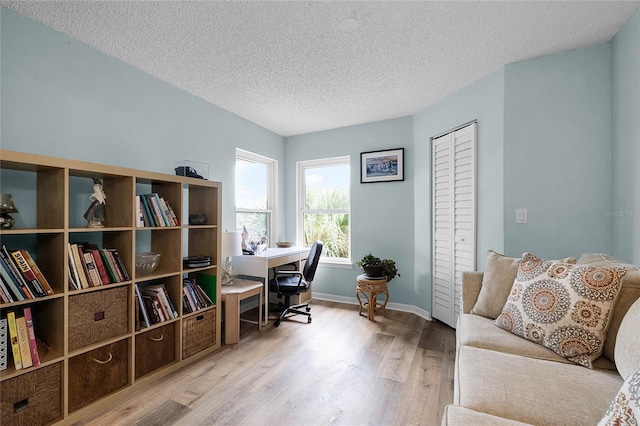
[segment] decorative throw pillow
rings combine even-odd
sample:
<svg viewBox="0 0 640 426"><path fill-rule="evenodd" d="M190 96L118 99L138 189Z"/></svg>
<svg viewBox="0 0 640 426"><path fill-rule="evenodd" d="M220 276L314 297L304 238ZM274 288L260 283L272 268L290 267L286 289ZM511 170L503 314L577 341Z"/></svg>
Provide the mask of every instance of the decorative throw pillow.
<svg viewBox="0 0 640 426"><path fill-rule="evenodd" d="M620 390L610 405L604 417L598 424L598 426L638 425L640 422L640 368L630 375L622 386Z"/></svg>
<svg viewBox="0 0 640 426"><path fill-rule="evenodd" d="M489 318L495 319L500 315L505 304L517 275L521 259L511 257L489 250L483 275L481 288L476 302L470 313L482 316ZM562 260L560 262L571 263L576 263L576 259L570 257Z"/></svg>
<svg viewBox="0 0 640 426"><path fill-rule="evenodd" d="M530 253L524 253L508 299L500 315L494 322L497 326L515 334L542 345L578 364L592 369L592 363L602 352L610 316L620 289L620 281L628 269L622 266L599 267L541 260Z"/></svg>

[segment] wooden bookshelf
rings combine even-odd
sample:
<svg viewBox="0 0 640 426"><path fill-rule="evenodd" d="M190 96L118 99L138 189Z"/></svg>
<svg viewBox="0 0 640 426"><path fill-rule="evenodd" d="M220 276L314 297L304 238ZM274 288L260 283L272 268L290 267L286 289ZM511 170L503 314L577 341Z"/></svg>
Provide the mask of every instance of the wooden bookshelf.
<svg viewBox="0 0 640 426"><path fill-rule="evenodd" d="M54 290L54 295L24 301L0 304L1 317L11 310L21 317L24 307L30 306L34 318L35 334L42 344L39 350L41 366L15 370L10 346L7 355L7 369L0 372L0 424L69 424L123 397L132 391L220 348L220 307L216 304L193 313L183 312L183 278L206 274L218 278L221 258L221 183L211 181L10 151L0 150L1 193L11 193L20 213L11 214L17 219L15 229L0 231L1 243L13 249L28 249ZM79 289L69 286L69 243L88 242L103 248L116 248L131 279L126 281ZM179 316L147 327L140 327L135 287L163 283ZM136 227L136 194L156 193L170 204L180 222L180 226ZM83 215L89 205L94 178L100 179L107 197L104 228L87 228ZM150 251L161 252L159 267L152 275L138 276L135 269L135 253ZM195 255L211 257L211 266L184 270L182 258ZM188 214L206 214L206 225L189 225ZM217 285L215 300L218 304L222 296Z"/></svg>

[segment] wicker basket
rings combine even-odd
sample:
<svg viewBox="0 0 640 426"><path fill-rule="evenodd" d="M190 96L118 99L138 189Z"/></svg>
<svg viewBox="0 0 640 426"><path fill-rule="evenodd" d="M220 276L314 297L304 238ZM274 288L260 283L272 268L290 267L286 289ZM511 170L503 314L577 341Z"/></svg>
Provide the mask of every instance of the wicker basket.
<svg viewBox="0 0 640 426"><path fill-rule="evenodd" d="M216 309L214 308L207 311L187 318L183 320L183 339L182 343L183 347L182 354L182 358L185 359L206 348L215 345L215 329Z"/></svg>
<svg viewBox="0 0 640 426"><path fill-rule="evenodd" d="M87 352L69 359L68 395L69 413L88 405L106 395L124 387L128 384L129 359L128 354L128 339L119 341Z"/></svg>
<svg viewBox="0 0 640 426"><path fill-rule="evenodd" d="M74 295L69 297L69 352L104 340L128 333L128 287L121 286L115 288Z"/></svg>
<svg viewBox="0 0 640 426"><path fill-rule="evenodd" d="M136 379L174 361L176 357L175 344L175 333L176 321L165 325L136 335L135 340L135 375Z"/></svg>
<svg viewBox="0 0 640 426"><path fill-rule="evenodd" d="M0 383L0 425L24 425L47 424L62 419L61 363L56 363L45 367L39 368L11 379L6 380Z"/></svg>

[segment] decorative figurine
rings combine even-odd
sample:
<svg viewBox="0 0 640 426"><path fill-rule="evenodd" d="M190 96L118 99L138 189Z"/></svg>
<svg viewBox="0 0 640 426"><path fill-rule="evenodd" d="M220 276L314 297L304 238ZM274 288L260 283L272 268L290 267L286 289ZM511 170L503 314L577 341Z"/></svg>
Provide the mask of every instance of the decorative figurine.
<svg viewBox="0 0 640 426"><path fill-rule="evenodd" d="M93 202L84 214L84 218L88 221L87 227L92 228L97 228L104 227L106 197L101 183L99 179L93 178L94 185L93 186L93 192L88 198Z"/></svg>

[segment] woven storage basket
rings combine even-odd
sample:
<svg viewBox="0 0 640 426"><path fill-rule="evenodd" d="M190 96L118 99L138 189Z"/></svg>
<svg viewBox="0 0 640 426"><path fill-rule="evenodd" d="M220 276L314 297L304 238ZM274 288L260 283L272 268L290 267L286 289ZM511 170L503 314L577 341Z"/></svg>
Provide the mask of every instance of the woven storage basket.
<svg viewBox="0 0 640 426"><path fill-rule="evenodd" d="M97 342L128 333L128 287L122 286L115 288L69 296L69 352Z"/></svg>
<svg viewBox="0 0 640 426"><path fill-rule="evenodd" d="M215 344L215 333L216 309L214 308L205 312L184 319L183 324L183 346L182 357L184 359L202 350Z"/></svg>
<svg viewBox="0 0 640 426"><path fill-rule="evenodd" d="M39 368L11 379L6 380L0 383L0 425L26 425L47 424L60 420L62 416L61 371L61 363L56 363L45 367Z"/></svg>
<svg viewBox="0 0 640 426"><path fill-rule="evenodd" d="M174 361L176 357L175 344L175 333L176 321L165 325L136 335L135 340L135 350L136 354L135 359L135 375L136 379L146 374Z"/></svg>
<svg viewBox="0 0 640 426"><path fill-rule="evenodd" d="M129 366L128 355L128 340L121 340L116 342L73 357L69 359L69 391L68 395L69 413L88 405L106 395L127 386Z"/></svg>

